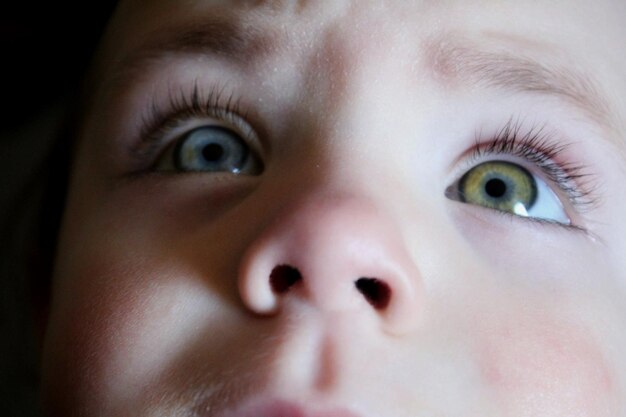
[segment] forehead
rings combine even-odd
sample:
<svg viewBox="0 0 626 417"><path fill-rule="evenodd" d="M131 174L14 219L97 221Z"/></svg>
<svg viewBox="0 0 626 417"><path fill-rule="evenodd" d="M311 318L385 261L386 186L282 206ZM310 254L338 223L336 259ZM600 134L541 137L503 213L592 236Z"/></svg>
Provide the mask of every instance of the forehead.
<svg viewBox="0 0 626 417"><path fill-rule="evenodd" d="M518 85L523 89L547 90L583 107L590 113L611 114L602 123L610 126L613 133L624 131L626 81L622 75L626 69L626 55L621 53L626 35L626 2L618 0L601 0L597 2L574 0L548 2L537 0L509 2L486 0L407 1L403 0L316 0L253 1L201 0L122 0L106 34L97 69L104 75L98 78L110 81L128 69L141 73L145 69L133 64L137 61L145 61L154 50L184 52L192 49L197 57L204 51L238 60L239 65L251 67L260 59L271 67L297 62L333 63L337 74L395 59L404 61L405 67L419 67L412 76L417 79L433 69L440 81L450 84L470 80L479 83L485 79L459 73L458 68L469 69L474 75L498 67L487 81L496 81L513 89ZM548 64L525 67L525 62L499 61L505 55L515 56L521 53ZM474 53L482 51L500 52L491 57Z"/></svg>
<svg viewBox="0 0 626 417"><path fill-rule="evenodd" d="M421 1L387 0L319 0L315 1L297 0L121 0L105 40L102 54L105 64L119 62L136 52L152 40L165 42L177 33L212 27L215 35L234 31L228 40L247 41L246 35L255 34L258 42L250 46L265 46L293 55L325 45L327 50L359 51L370 59L377 48L386 54L391 44L395 49L412 48L418 55L429 55L429 46L438 47L431 39L442 40L452 37L472 39L484 46L498 41L512 49L531 48L548 56L566 56L581 61L600 62L592 68L610 79L619 70L626 68L626 56L621 53L626 35L626 2L618 0L600 0L596 2L581 0L567 0L548 2L537 0L516 1L472 0ZM188 36L188 42L198 41L198 37ZM226 39L215 37L214 45ZM623 80L620 70L616 82ZM212 42L208 36L201 41ZM275 58L284 56L273 54Z"/></svg>
<svg viewBox="0 0 626 417"><path fill-rule="evenodd" d="M214 13L228 13L233 17L280 22L282 30L289 30L290 26L310 23L309 29L333 22L338 25L352 21L355 25L343 28L353 32L370 33L387 31L392 28L399 29L409 25L419 32L442 30L477 28L507 29L509 33L522 33L532 38L549 34L556 37L555 41L570 38L575 32L580 39L581 25L585 25L585 37L612 37L624 34L623 23L626 16L626 4L619 0L601 0L594 2L582 0L559 0L548 2L537 0L508 1L484 0L256 0L121 0L115 22L126 35L177 22L181 19L205 17ZM392 25L366 26L370 22L387 22ZM534 28L533 33L523 33L530 25Z"/></svg>

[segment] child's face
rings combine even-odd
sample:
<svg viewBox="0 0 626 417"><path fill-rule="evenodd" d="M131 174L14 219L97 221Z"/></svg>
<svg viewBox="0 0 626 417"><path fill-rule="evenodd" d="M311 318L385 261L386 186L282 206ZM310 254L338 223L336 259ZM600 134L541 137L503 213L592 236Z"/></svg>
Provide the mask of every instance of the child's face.
<svg viewBox="0 0 626 417"><path fill-rule="evenodd" d="M626 127L626 6L622 0L585 1L221 1L121 1L96 68L100 78L80 138L60 241L44 357L44 397L50 414L68 416L350 417L505 416L626 416Z"/></svg>

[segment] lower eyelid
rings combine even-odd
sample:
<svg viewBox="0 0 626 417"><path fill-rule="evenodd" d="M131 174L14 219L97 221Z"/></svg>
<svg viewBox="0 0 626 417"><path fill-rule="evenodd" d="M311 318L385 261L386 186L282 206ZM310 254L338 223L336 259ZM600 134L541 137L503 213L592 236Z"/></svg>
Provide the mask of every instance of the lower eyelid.
<svg viewBox="0 0 626 417"><path fill-rule="evenodd" d="M462 210L465 218L473 218L474 220L484 224L483 228L494 229L500 229L499 234L510 234L513 227L537 228L537 232L544 232L547 226L553 231L573 231L588 236L592 235L587 229L574 223L570 224L564 224L544 219L528 217L524 217L511 213L480 206L474 206L459 202L453 201L455 208Z"/></svg>

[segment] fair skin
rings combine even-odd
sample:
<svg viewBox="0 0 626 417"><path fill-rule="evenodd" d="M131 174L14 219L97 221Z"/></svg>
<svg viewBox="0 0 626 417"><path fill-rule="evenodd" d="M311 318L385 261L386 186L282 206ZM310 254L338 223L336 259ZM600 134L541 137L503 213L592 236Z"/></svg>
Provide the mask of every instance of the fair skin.
<svg viewBox="0 0 626 417"><path fill-rule="evenodd" d="M375 417L557 417L626 416L626 197L626 53L626 7L621 0L515 1L315 1L123 0L111 23L95 68L97 83L80 134L59 245L43 360L43 397L50 416ZM539 194L558 214L504 211L459 199L460 177L486 161L508 161L547 187ZM192 172L182 172L176 146L198 127L218 125L233 133L222 137L255 155L258 162L210 172L206 161L224 151L213 146ZM190 103L195 87L202 102L223 110L200 110L157 132L149 144L139 140L153 105L167 111L170 94L180 103ZM517 145L502 146L507 126Z"/></svg>

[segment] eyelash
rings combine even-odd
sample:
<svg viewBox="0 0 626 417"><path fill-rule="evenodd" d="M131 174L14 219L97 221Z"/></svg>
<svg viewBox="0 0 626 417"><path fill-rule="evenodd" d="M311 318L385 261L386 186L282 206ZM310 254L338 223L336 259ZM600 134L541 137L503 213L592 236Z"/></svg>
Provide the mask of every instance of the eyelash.
<svg viewBox="0 0 626 417"><path fill-rule="evenodd" d="M485 142L480 134L476 135L475 144L467 161L467 170L481 160L499 155L506 155L519 158L538 168L548 180L557 186L577 210L582 211L595 205L597 201L593 196L593 188L585 166L569 162L559 162L563 153L569 145L557 142L541 128L534 127L522 134L522 124L512 118L491 139ZM190 119L211 117L228 123L238 128L249 143L253 134L248 126L242 126L242 120L247 120L250 114L241 106L241 101L232 94L225 96L226 87L216 86L209 89L207 94L203 93L195 81L191 94L181 89L177 95L170 91L166 104L163 108L153 99L147 118L143 118L140 136L140 142L132 152L145 165L153 164L156 156L161 150L165 137Z"/></svg>
<svg viewBox="0 0 626 417"><path fill-rule="evenodd" d="M190 94L182 89L176 95L173 91L169 92L165 106L159 105L156 99L152 100L147 116L143 117L139 137L139 142L131 152L137 160L145 165L153 164L156 156L164 146L165 138L185 123L194 118L203 119L208 117L222 121L238 129L239 132L248 143L252 140L252 133L249 126L241 121L249 119L249 113L241 106L241 101L232 94L226 96L226 87L216 86L208 90L208 94L203 93L196 82ZM153 167L150 165L149 170Z"/></svg>
<svg viewBox="0 0 626 417"><path fill-rule="evenodd" d="M511 118L504 127L497 132L495 136L485 142L481 139L481 135L477 134L474 146L470 152L468 163L470 167L474 166L478 161L500 155L506 155L520 158L540 170L549 182L553 183L568 199L577 210L582 211L594 206L597 202L593 195L593 188L591 182L592 175L588 172L586 166L570 162L559 162L569 145L557 142L552 136L545 132L543 127L534 127L522 134L522 123Z"/></svg>

